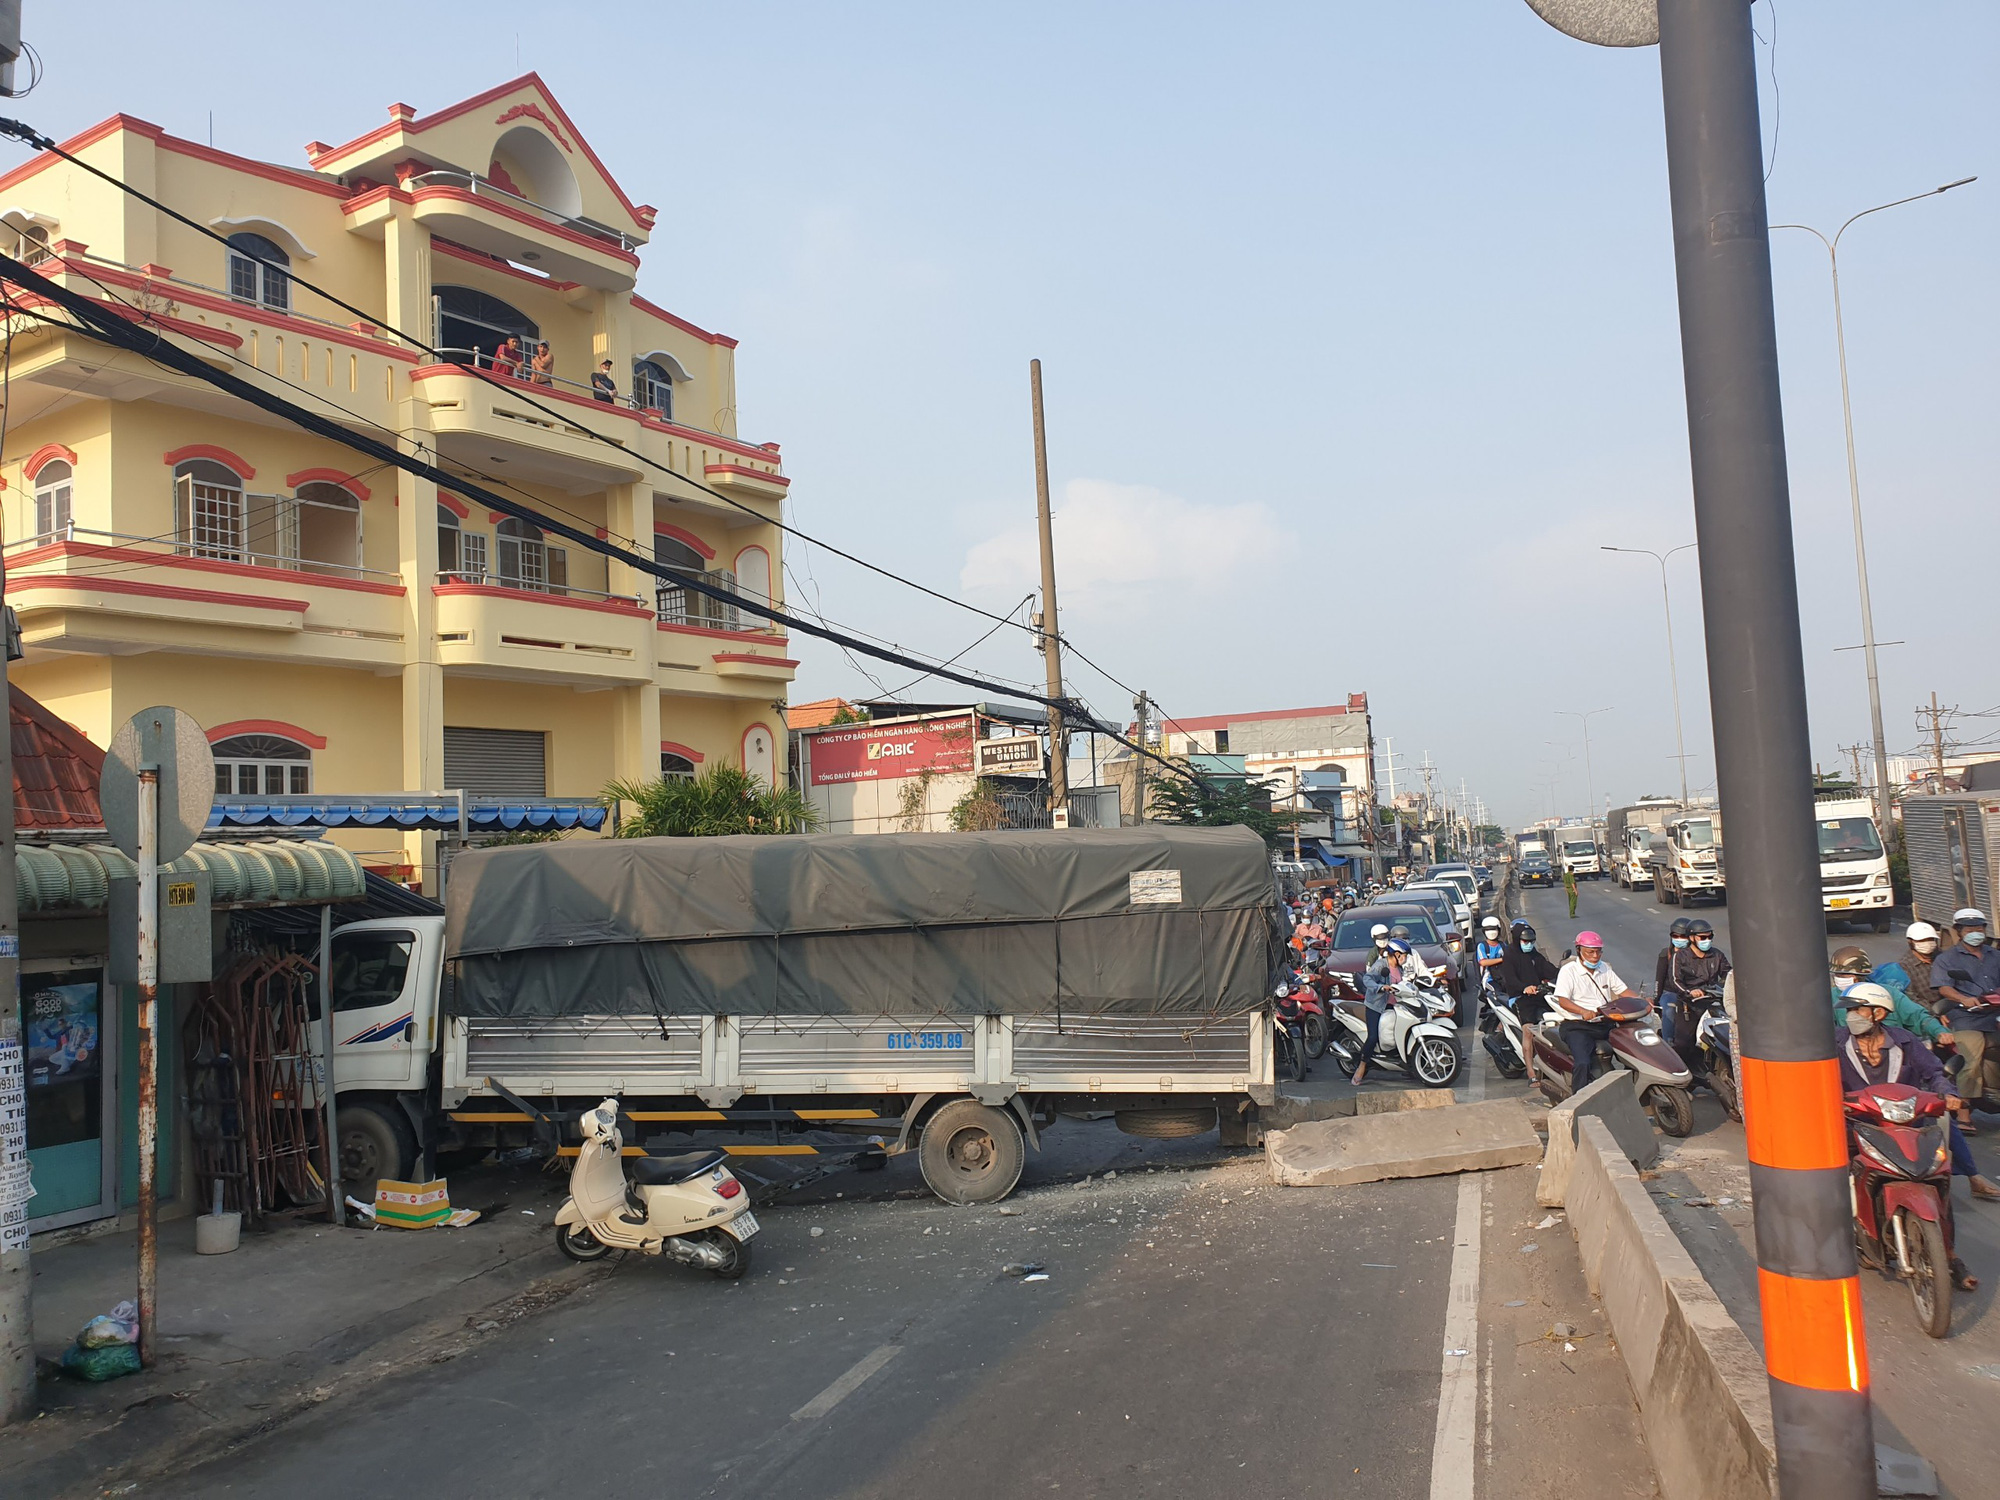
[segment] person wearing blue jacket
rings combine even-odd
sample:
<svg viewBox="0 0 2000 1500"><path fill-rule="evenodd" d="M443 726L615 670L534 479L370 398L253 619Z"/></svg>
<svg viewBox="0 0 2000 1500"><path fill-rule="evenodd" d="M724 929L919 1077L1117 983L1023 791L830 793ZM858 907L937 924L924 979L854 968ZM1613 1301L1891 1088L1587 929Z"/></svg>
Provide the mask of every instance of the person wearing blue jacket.
<svg viewBox="0 0 2000 1500"><path fill-rule="evenodd" d="M1870 982L1883 986L1894 1001L1889 1023L1929 1045L1944 1035L1944 1028L1938 1018L1908 997L1905 983L1882 977L1884 969L1900 976L1895 964L1873 968L1866 953L1859 946L1849 946L1836 952L1832 959L1832 1004L1837 1017L1843 1012L1842 999L1857 983Z"/></svg>

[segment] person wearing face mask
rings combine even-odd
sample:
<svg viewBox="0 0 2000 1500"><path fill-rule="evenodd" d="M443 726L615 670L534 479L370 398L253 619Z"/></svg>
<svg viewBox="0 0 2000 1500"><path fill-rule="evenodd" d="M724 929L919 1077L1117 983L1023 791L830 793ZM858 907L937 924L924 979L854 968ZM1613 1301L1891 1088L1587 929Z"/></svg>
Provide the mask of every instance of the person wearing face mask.
<svg viewBox="0 0 2000 1500"><path fill-rule="evenodd" d="M1956 912L1951 920L1958 933L1958 943L1942 952L1933 961L1931 979L1939 998L1946 1003L1944 1021L1951 1029L1960 1060L1957 1086L1967 1101L1991 1111L2000 1111L2000 1012L2000 956L1988 943L1988 919L1982 911L1967 907Z"/></svg>
<svg viewBox="0 0 2000 1500"><path fill-rule="evenodd" d="M1597 932L1585 930L1576 936L1574 956L1564 963L1558 973L1552 992L1555 1005L1564 1018L1559 1029L1573 1060L1571 1091L1579 1091L1589 1083L1594 1069L1594 1056L1597 1043L1608 1038L1614 1023L1601 1015L1618 1002L1640 1000L1603 958L1603 939Z"/></svg>
<svg viewBox="0 0 2000 1500"><path fill-rule="evenodd" d="M1876 979L1867 954L1859 946L1848 946L1836 951L1831 958L1832 993L1833 1007L1837 1017L1844 1013L1843 998L1857 985L1864 982L1878 985L1889 995L1891 1003L1890 1026L1912 1034L1913 1039L1929 1044L1945 1035L1945 1029L1937 1018L1910 999L1895 986Z"/></svg>
<svg viewBox="0 0 2000 1500"><path fill-rule="evenodd" d="M1498 986L1499 971L1507 955L1507 944L1502 940L1501 925L1497 916L1487 916L1482 921L1480 938L1476 950L1482 986Z"/></svg>
<svg viewBox="0 0 2000 1500"><path fill-rule="evenodd" d="M1663 1036L1687 1058L1701 1013L1713 998L1719 998L1731 968L1728 958L1715 943L1712 925L1702 918L1687 921L1686 946L1670 948L1667 981L1659 990Z"/></svg>
<svg viewBox="0 0 2000 1500"><path fill-rule="evenodd" d="M1843 1093L1852 1094L1874 1084L1898 1082L1939 1095L1951 1109L1961 1102L1941 1063L1908 1032L1888 1023L1893 1001L1885 987L1864 981L1851 987L1841 1001L1843 1033L1836 1045ZM1989 1201L2000 1200L2000 1187L1979 1173L1971 1153L1954 1120L1946 1119L1953 1175L1967 1177L1973 1197ZM1965 1274L1964 1264L1954 1261L1952 1268L1961 1290L1971 1290L1978 1282Z"/></svg>
<svg viewBox="0 0 2000 1500"><path fill-rule="evenodd" d="M1655 991L1660 1000L1662 1037L1670 1043L1674 1041L1673 1021L1674 999L1671 974L1672 960L1676 954L1687 951L1691 945L1690 933L1691 919L1680 915L1670 924L1668 945L1660 950L1656 960Z"/></svg>
<svg viewBox="0 0 2000 1500"><path fill-rule="evenodd" d="M1938 928L1918 920L1906 929L1907 951L1900 959L1878 966L1869 976L1876 982L1901 992L1934 1016L1941 1016L1947 1005L1931 982L1931 968L1941 946Z"/></svg>
<svg viewBox="0 0 2000 1500"><path fill-rule="evenodd" d="M1524 922L1516 924L1504 958L1495 978L1495 984L1525 1024L1534 1024L1545 1017L1550 1004L1549 994L1559 972L1555 963L1539 949L1534 928Z"/></svg>

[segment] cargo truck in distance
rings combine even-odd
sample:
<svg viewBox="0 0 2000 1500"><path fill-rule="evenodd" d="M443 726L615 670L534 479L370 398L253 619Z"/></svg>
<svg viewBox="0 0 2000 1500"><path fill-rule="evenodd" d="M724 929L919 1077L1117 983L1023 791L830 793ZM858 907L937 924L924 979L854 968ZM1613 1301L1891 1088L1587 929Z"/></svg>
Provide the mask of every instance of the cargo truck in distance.
<svg viewBox="0 0 2000 1500"><path fill-rule="evenodd" d="M1851 791L1817 793L1815 801L1823 906L1830 924L1842 921L1868 921L1876 932L1890 931L1894 895L1887 856L1868 798Z"/></svg>
<svg viewBox="0 0 2000 1500"><path fill-rule="evenodd" d="M1636 803L1610 809L1606 816L1605 839L1612 876L1618 885L1634 890L1653 885L1652 855L1657 836L1668 818L1681 811L1679 801L1664 797L1641 797Z"/></svg>
<svg viewBox="0 0 2000 1500"><path fill-rule="evenodd" d="M574 1155L579 1115L615 1095L629 1121L627 1154L720 1145L739 1157L855 1154L862 1168L914 1151L925 1183L947 1202L983 1204L1008 1195L1042 1134L1063 1119L1112 1113L1122 1131L1153 1139L1215 1132L1240 1143L1255 1105L1275 1102L1270 1002L1287 938L1265 844L1246 828L1140 828L939 834L571 840L468 852L454 862L445 915L352 922L332 936L337 1125L347 1190L414 1174L420 1157L531 1145Z"/></svg>
<svg viewBox="0 0 2000 1500"><path fill-rule="evenodd" d="M1579 879L1601 878L1604 872L1604 864L1594 828L1588 825L1563 825L1551 831L1561 867Z"/></svg>
<svg viewBox="0 0 2000 1500"><path fill-rule="evenodd" d="M1651 861L1655 897L1663 905L1692 905L1696 899L1708 899L1720 904L1726 901L1725 867L1723 863L1722 822L1719 810L1679 812L1667 818L1654 845Z"/></svg>

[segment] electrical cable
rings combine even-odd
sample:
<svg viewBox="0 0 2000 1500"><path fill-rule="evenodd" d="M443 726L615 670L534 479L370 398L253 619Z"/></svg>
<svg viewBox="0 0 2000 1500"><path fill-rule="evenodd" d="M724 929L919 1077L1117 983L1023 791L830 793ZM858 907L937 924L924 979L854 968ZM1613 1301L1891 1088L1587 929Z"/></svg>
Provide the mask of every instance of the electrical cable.
<svg viewBox="0 0 2000 1500"><path fill-rule="evenodd" d="M675 478L791 535L888 579L956 607L997 622L1004 618L875 564L770 517L718 489L664 465L586 425L569 413L552 408L481 370L475 364L458 366L475 378L600 443L616 449L620 455ZM187 227L268 268L282 272L292 282L438 360L456 364L444 352L297 275L288 264L282 266L244 248L230 245L226 237L63 149L56 141L22 122L0 117L0 135L11 136L38 150L47 151L79 167ZM1018 621L1006 621L1032 634L1033 627ZM639 545L636 538L621 539L631 545Z"/></svg>

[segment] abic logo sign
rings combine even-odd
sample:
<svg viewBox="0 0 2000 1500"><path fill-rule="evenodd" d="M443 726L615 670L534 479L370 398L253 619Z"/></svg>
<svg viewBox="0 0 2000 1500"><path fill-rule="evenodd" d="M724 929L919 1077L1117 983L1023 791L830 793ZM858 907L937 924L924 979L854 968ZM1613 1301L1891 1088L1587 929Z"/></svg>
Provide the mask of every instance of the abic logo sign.
<svg viewBox="0 0 2000 1500"><path fill-rule="evenodd" d="M974 722L969 716L835 729L813 734L809 742L810 784L816 786L902 778L926 773L961 773L973 770Z"/></svg>

